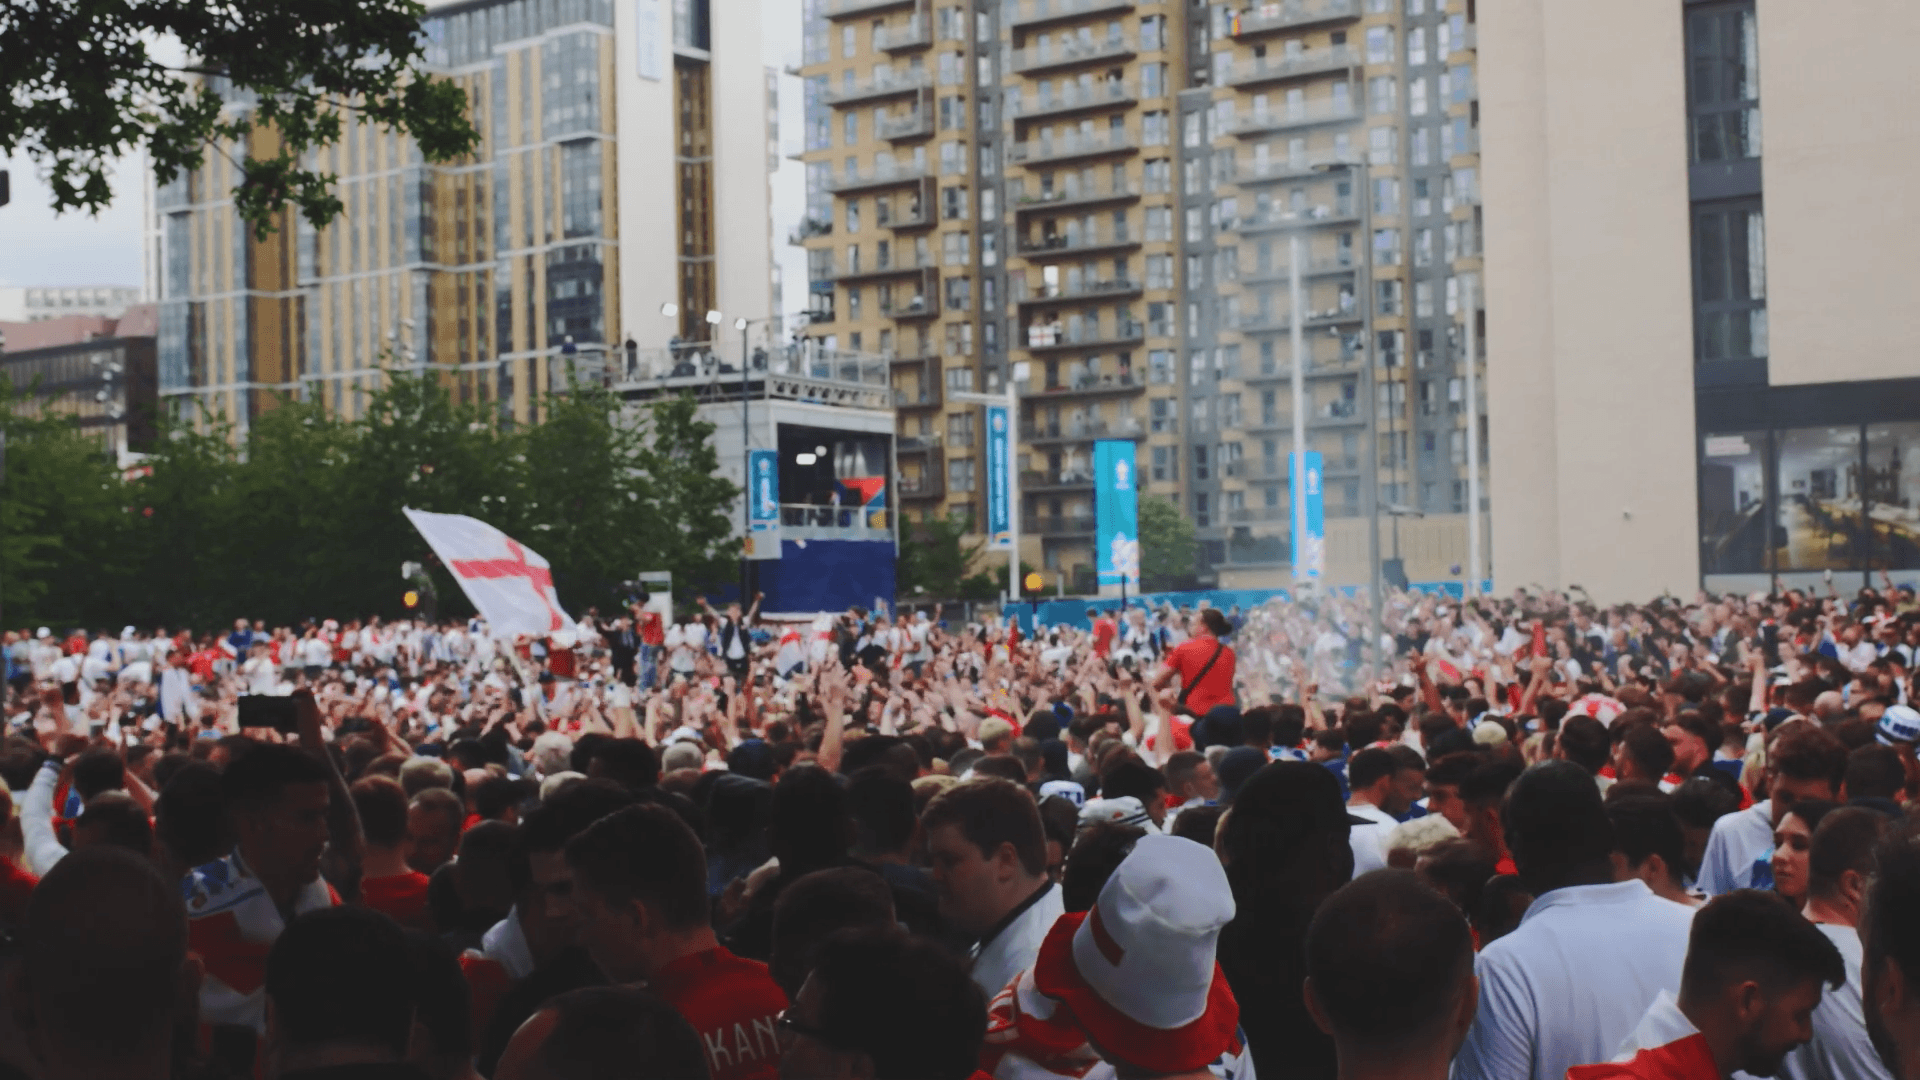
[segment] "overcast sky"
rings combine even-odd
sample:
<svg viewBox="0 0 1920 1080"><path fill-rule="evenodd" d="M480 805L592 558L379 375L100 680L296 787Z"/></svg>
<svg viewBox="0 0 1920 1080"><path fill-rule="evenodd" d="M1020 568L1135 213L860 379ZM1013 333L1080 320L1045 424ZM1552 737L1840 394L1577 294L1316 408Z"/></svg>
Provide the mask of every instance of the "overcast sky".
<svg viewBox="0 0 1920 1080"><path fill-rule="evenodd" d="M57 216L52 209L52 194L32 162L22 154L5 161L11 176L11 202L0 209L0 284L40 286L105 285L140 287L144 284L141 225L142 196L138 158L126 162L112 175L115 203L95 218L76 211Z"/></svg>

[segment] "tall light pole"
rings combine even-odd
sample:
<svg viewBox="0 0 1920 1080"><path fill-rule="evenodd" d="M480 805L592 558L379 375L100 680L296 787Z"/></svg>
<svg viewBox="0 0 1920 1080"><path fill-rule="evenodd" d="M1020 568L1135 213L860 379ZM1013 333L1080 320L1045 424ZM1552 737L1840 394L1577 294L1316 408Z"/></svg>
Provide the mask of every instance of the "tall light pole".
<svg viewBox="0 0 1920 1080"><path fill-rule="evenodd" d="M1466 369L1465 380L1467 430L1468 500L1468 571L1463 595L1472 596L1477 595L1481 579L1481 537L1478 417L1476 367L1477 362L1476 275L1466 274L1460 279L1465 322Z"/></svg>
<svg viewBox="0 0 1920 1080"><path fill-rule="evenodd" d="M1351 179L1355 196L1360 202L1361 240L1355 290L1362 317L1361 341L1358 352L1362 369L1360 405L1366 418L1362 465L1363 513L1366 519L1369 596L1370 600L1369 649L1378 668L1383 624L1383 584L1381 576L1379 522L1376 378L1374 367L1375 346L1373 326L1372 213L1370 162L1364 159L1335 161L1319 168L1323 171L1344 168Z"/></svg>

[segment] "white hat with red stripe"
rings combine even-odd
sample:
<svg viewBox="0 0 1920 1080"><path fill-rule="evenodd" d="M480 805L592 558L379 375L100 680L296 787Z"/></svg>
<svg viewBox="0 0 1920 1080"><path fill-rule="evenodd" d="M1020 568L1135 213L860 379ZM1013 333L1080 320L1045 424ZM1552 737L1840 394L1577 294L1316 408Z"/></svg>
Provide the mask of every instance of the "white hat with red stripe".
<svg viewBox="0 0 1920 1080"><path fill-rule="evenodd" d="M1219 934L1236 913L1231 888L1215 853L1207 847L1177 836L1145 835L1107 881L1089 913L1062 915L1044 941L1032 972L1037 991L1060 1002L1102 1055L1155 1073L1190 1071L1214 1062L1233 1045L1238 1027L1238 1006L1215 959Z"/></svg>

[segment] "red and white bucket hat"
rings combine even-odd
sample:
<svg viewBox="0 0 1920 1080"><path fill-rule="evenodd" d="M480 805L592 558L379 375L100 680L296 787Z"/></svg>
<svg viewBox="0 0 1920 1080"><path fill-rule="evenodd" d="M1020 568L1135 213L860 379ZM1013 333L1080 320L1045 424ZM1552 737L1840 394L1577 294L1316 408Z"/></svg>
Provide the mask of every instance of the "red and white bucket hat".
<svg viewBox="0 0 1920 1080"><path fill-rule="evenodd" d="M1219 933L1236 914L1230 886L1214 851L1190 840L1163 834L1142 837L1106 883L1090 912L1062 915L1044 940L1032 971L1035 990L1060 1004L1101 1054L1153 1072L1172 1073L1201 1068L1217 1060L1235 1044L1239 1007L1215 959Z"/></svg>

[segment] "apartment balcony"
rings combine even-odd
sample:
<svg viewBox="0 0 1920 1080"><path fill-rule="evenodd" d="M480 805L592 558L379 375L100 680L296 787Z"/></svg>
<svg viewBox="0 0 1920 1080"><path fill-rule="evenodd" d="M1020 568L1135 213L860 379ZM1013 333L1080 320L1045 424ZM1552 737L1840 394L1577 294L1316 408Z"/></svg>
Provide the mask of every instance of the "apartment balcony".
<svg viewBox="0 0 1920 1080"><path fill-rule="evenodd" d="M872 78L836 88L830 87L824 96L824 104L836 107L861 104L925 90L931 88L931 75L925 71L896 73L888 76Z"/></svg>
<svg viewBox="0 0 1920 1080"><path fill-rule="evenodd" d="M904 499L935 499L944 497L946 491L944 469L936 471L930 469L918 476L899 476L897 485L900 496Z"/></svg>
<svg viewBox="0 0 1920 1080"><path fill-rule="evenodd" d="M1263 313L1254 312L1242 315L1231 327L1241 332L1255 334L1288 332L1291 328L1291 319L1287 312ZM1346 308L1336 308L1313 312L1309 312L1302 324L1308 332L1350 325L1359 325L1365 318L1356 305Z"/></svg>
<svg viewBox="0 0 1920 1080"><path fill-rule="evenodd" d="M1090 467L1072 466L1056 470L1023 470L1020 475L1020 485L1022 493L1053 490L1089 489L1093 487L1093 475Z"/></svg>
<svg viewBox="0 0 1920 1080"><path fill-rule="evenodd" d="M827 0L825 13L828 18L834 20L857 17L899 8L913 7L919 0Z"/></svg>
<svg viewBox="0 0 1920 1080"><path fill-rule="evenodd" d="M932 200L930 195L922 201L919 208L909 213L901 213L882 220L875 219L879 227L892 229L897 232L912 231L928 228L936 224L936 219L931 210Z"/></svg>
<svg viewBox="0 0 1920 1080"><path fill-rule="evenodd" d="M1361 63L1360 53L1347 46L1334 46L1322 49L1306 50L1296 55L1280 57L1259 57L1232 65L1226 76L1226 85L1238 88L1249 88L1280 83L1290 80L1350 68Z"/></svg>
<svg viewBox="0 0 1920 1080"><path fill-rule="evenodd" d="M921 454L942 450L942 437L936 433L928 435L897 436L895 446L897 455Z"/></svg>
<svg viewBox="0 0 1920 1080"><path fill-rule="evenodd" d="M1145 437L1144 427L1138 418L1130 416L1116 421L1092 421L1053 423L1023 423L1020 427L1020 438L1022 442L1045 443L1083 442L1099 439L1137 439Z"/></svg>
<svg viewBox="0 0 1920 1080"><path fill-rule="evenodd" d="M1058 163L1079 158L1138 153L1138 138L1123 130L1086 134L1075 132L1062 137L1014 142L1008 148L1008 161L1015 164L1032 165Z"/></svg>
<svg viewBox="0 0 1920 1080"><path fill-rule="evenodd" d="M808 217L803 219L789 234L789 245L800 246L808 239L831 235L833 231L833 221Z"/></svg>
<svg viewBox="0 0 1920 1080"><path fill-rule="evenodd" d="M1122 396L1136 394L1145 384L1136 376L1129 373L1113 374L1082 373L1076 376L1069 376L1054 386L1036 385L1024 381L1016 383L1016 388L1023 397L1046 399L1091 396Z"/></svg>
<svg viewBox="0 0 1920 1080"><path fill-rule="evenodd" d="M878 136L891 142L902 142L930 137L934 130L933 119L930 109L923 106L907 112L886 117L878 124Z"/></svg>
<svg viewBox="0 0 1920 1080"><path fill-rule="evenodd" d="M1063 38L1055 44L1014 49L1011 55L1010 70L1020 75L1039 75L1084 65L1132 58L1137 52L1137 39L1123 35L1096 41L1083 41L1073 38Z"/></svg>
<svg viewBox="0 0 1920 1080"><path fill-rule="evenodd" d="M1131 230L1109 228L1088 233L1058 233L1042 237L1036 242L1022 238L1014 253L1020 257L1030 259L1048 257L1087 256L1133 249L1140 247L1142 240Z"/></svg>
<svg viewBox="0 0 1920 1080"><path fill-rule="evenodd" d="M930 289L925 292L897 302L891 306L879 305L878 309L881 315L897 320L906 321L937 318L941 313L939 298L936 291Z"/></svg>
<svg viewBox="0 0 1920 1080"><path fill-rule="evenodd" d="M873 46L876 50L891 53L896 53L929 47L932 41L931 22L922 15L917 13L905 22L897 24L883 24L875 29L873 35Z"/></svg>
<svg viewBox="0 0 1920 1080"><path fill-rule="evenodd" d="M1361 355L1356 351L1344 352L1340 357L1322 358L1311 358L1302 376L1309 379L1358 375L1361 367ZM1291 381L1292 375L1291 364L1277 363L1269 370L1253 370L1242 377L1247 384L1265 384Z"/></svg>
<svg viewBox="0 0 1920 1080"><path fill-rule="evenodd" d="M936 409L943 405L943 396L940 383L936 382L923 382L917 387L895 387L893 392L895 408L899 410Z"/></svg>
<svg viewBox="0 0 1920 1080"><path fill-rule="evenodd" d="M1058 212L1081 209L1099 205L1133 201L1141 197L1141 187L1136 181L1122 186L1095 190L1058 190L1045 194L1021 194L1013 201L1016 214L1039 212Z"/></svg>
<svg viewBox="0 0 1920 1080"><path fill-rule="evenodd" d="M1136 85L1130 80L1105 80L1086 88L1071 84L1059 88L1043 97L1038 93L1027 95L1009 94L1006 99L1012 116L1016 121L1055 118L1084 110L1137 104L1138 99Z"/></svg>
<svg viewBox="0 0 1920 1080"><path fill-rule="evenodd" d="M1226 512L1229 522L1236 524L1289 523L1292 515L1288 505L1271 506L1263 506L1234 508Z"/></svg>
<svg viewBox="0 0 1920 1080"><path fill-rule="evenodd" d="M1361 261L1348 256L1329 256L1311 259L1301 268L1301 277L1308 280L1351 275L1361 269ZM1282 265L1263 270L1259 269L1241 274L1239 280L1243 285L1284 284L1291 280L1291 266Z"/></svg>
<svg viewBox="0 0 1920 1080"><path fill-rule="evenodd" d="M1320 428L1360 426L1367 422L1365 411L1360 408L1357 402L1350 400L1337 400L1314 406L1308 415L1308 428Z"/></svg>
<svg viewBox="0 0 1920 1080"><path fill-rule="evenodd" d="M912 275L923 277L922 288L930 292L937 284L937 263L930 259L924 263L915 257L909 248L905 253L885 258L876 258L860 265L837 268L834 279L843 284L857 284L880 281Z"/></svg>
<svg viewBox="0 0 1920 1080"><path fill-rule="evenodd" d="M1107 349L1125 349L1139 345L1144 339L1144 323L1134 322L1106 329L1097 326L1061 329L1058 324L1028 327L1024 349L1037 355L1048 355L1076 351ZM1086 376L1072 389L1079 390L1100 389L1095 376ZM1107 381L1125 379L1127 388L1137 388L1140 384L1130 375L1100 377Z"/></svg>
<svg viewBox="0 0 1920 1080"><path fill-rule="evenodd" d="M1141 296L1143 289L1140 280L1114 279L1102 281L1075 282L1045 290L1038 295L1018 296L1015 302L1022 307L1037 307L1046 305L1094 300L1126 299Z"/></svg>
<svg viewBox="0 0 1920 1080"><path fill-rule="evenodd" d="M1026 0L1005 17L1012 29L1036 28L1049 23L1079 19L1099 15L1117 14L1133 10L1135 6L1134 0Z"/></svg>
<svg viewBox="0 0 1920 1080"><path fill-rule="evenodd" d="M1251 5L1232 15L1228 30L1229 34L1237 39L1249 39L1272 33L1345 23L1359 19L1362 13L1360 0L1284 0Z"/></svg>
<svg viewBox="0 0 1920 1080"><path fill-rule="evenodd" d="M1038 515L1022 517L1022 534L1045 537L1090 537L1096 532L1095 519L1092 515Z"/></svg>
<svg viewBox="0 0 1920 1080"><path fill-rule="evenodd" d="M844 171L830 178L825 189L834 194L848 194L926 181L930 175L924 167L908 164L862 171L858 170Z"/></svg>
<svg viewBox="0 0 1920 1080"><path fill-rule="evenodd" d="M1271 210L1263 214L1256 212L1223 224L1223 228L1249 235L1341 225L1352 225L1360 222L1360 214L1351 206L1318 204L1305 211Z"/></svg>
<svg viewBox="0 0 1920 1080"><path fill-rule="evenodd" d="M1228 127L1228 133L1242 137L1248 137L1322 125L1353 122L1361 117L1361 111L1350 102L1343 103L1330 100L1304 105L1297 108L1272 108L1236 118Z"/></svg>
<svg viewBox="0 0 1920 1080"><path fill-rule="evenodd" d="M1238 163L1232 181L1243 186L1254 186L1323 176L1328 168L1349 166L1357 163L1352 156L1330 152L1310 153L1281 160L1251 160Z"/></svg>

